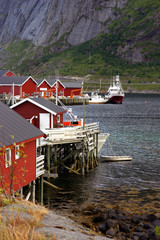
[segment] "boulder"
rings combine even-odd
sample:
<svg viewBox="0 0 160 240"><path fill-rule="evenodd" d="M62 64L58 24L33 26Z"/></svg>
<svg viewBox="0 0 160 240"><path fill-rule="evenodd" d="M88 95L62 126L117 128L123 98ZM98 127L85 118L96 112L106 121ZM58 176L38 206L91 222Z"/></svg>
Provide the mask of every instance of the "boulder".
<svg viewBox="0 0 160 240"><path fill-rule="evenodd" d="M122 222L120 223L119 224L119 230L125 233L130 233L132 228L133 227L129 224L127 224Z"/></svg>

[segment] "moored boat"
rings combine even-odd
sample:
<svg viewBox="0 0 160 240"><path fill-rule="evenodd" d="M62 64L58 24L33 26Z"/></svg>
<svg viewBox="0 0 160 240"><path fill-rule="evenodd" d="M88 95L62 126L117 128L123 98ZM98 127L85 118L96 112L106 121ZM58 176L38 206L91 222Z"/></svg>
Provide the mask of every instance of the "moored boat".
<svg viewBox="0 0 160 240"><path fill-rule="evenodd" d="M132 157L130 156L111 156L101 155L101 161L106 162L110 162L125 161L131 161L132 159Z"/></svg>
<svg viewBox="0 0 160 240"><path fill-rule="evenodd" d="M122 88L119 76L118 74L117 76L113 78L113 84L109 87L108 92L109 93L105 96L108 100L108 103L121 104L122 104L123 99L125 94L124 93L123 88Z"/></svg>
<svg viewBox="0 0 160 240"><path fill-rule="evenodd" d="M107 103L108 99L103 97L96 92L92 92L90 97L89 98L89 104L103 104Z"/></svg>

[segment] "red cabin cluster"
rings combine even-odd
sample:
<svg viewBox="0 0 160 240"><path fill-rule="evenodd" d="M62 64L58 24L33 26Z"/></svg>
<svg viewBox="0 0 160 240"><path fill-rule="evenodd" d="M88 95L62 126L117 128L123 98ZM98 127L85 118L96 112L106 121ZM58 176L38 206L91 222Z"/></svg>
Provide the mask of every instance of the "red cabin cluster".
<svg viewBox="0 0 160 240"><path fill-rule="evenodd" d="M54 79L50 80L42 79L44 80L38 79L34 79L33 77L29 76L17 76L9 70L5 71L4 70L0 71L0 94L6 95L10 95L14 93L14 97L15 96L22 98L33 96L41 96L45 98L56 96L55 95L57 91L58 96L70 97L72 98L74 94L76 96L81 94L82 86L82 84L78 82L69 82L57 80Z"/></svg>

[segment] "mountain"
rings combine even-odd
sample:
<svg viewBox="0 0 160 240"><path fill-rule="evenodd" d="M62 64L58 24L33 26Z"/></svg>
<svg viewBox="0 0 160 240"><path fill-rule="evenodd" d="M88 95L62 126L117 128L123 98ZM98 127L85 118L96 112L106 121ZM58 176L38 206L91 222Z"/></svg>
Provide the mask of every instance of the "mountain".
<svg viewBox="0 0 160 240"><path fill-rule="evenodd" d="M160 59L160 30L159 26L160 18L160 0L66 0L0 0L1 5L0 12L0 67L9 67L21 73L28 72L41 75L45 75L52 74L54 69L59 69L63 75L71 74L81 75L86 74L112 75L118 70L122 74L141 76L142 72L147 77L151 77L151 72L156 71L155 78L160 77L158 66ZM137 73L132 71L138 69Z"/></svg>

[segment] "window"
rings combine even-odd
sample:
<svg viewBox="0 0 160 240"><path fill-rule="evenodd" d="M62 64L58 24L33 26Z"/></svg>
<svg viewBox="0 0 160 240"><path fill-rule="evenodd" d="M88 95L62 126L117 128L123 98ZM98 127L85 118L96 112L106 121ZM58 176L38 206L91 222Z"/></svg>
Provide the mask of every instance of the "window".
<svg viewBox="0 0 160 240"><path fill-rule="evenodd" d="M6 168L10 166L11 166L11 149L7 148L5 152L5 166Z"/></svg>
<svg viewBox="0 0 160 240"><path fill-rule="evenodd" d="M19 145L15 146L15 159L19 159L19 155L20 157L19 152Z"/></svg>
<svg viewBox="0 0 160 240"><path fill-rule="evenodd" d="M61 122L60 121L60 115L57 115L57 123Z"/></svg>

